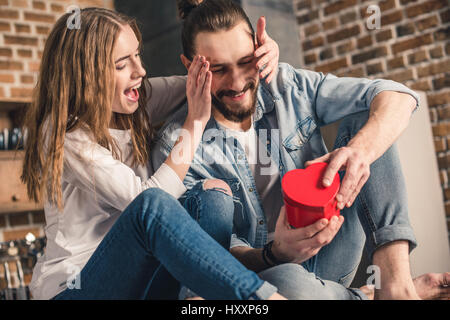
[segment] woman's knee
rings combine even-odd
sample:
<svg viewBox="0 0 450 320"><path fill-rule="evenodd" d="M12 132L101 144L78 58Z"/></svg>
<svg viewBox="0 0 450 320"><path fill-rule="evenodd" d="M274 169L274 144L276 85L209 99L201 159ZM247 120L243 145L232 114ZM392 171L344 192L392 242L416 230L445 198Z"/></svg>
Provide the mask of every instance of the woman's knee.
<svg viewBox="0 0 450 320"><path fill-rule="evenodd" d="M163 190L159 188L148 188L140 193L135 199L134 201L138 201L141 203L148 204L148 205L152 204L169 203L176 202L176 199L168 193Z"/></svg>
<svg viewBox="0 0 450 320"><path fill-rule="evenodd" d="M169 219L168 215L174 214L175 216L180 214L179 212L183 210L183 209L177 200L171 195L163 190L159 188L150 188L141 192L133 201L130 205L130 210L135 217L141 217L145 221L150 219L151 220L158 215L164 214Z"/></svg>

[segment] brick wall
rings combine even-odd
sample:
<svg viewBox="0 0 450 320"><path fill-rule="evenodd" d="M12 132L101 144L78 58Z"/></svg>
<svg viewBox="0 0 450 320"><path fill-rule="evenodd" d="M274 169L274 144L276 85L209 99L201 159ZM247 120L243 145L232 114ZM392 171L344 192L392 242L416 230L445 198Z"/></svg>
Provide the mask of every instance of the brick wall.
<svg viewBox="0 0 450 320"><path fill-rule="evenodd" d="M428 99L442 186L446 204L447 219L450 229L450 188L449 181L450 159L450 13L447 0L387 0L381 1L347 0L332 1L316 0L293 0L302 44L301 58L305 68L326 72L332 72L339 76L351 76L375 78L387 78L404 83L414 89L427 91ZM52 25L60 15L64 13L68 5L114 7L113 0L57 0L53 1L13 0L0 0L0 98L29 99L36 80L39 63L46 37ZM21 238L29 231L43 235L42 228L44 221L42 212L0 215L0 241ZM381 28L373 30L367 28L366 21L372 14L365 11L370 4L378 4L381 11Z"/></svg>
<svg viewBox="0 0 450 320"><path fill-rule="evenodd" d="M385 0L381 1L351 0L328 1L320 0L294 0L294 7L302 46L301 57L304 68L318 71L334 73L338 76L347 76L391 79L402 83L413 89L426 91L441 182L444 195L448 229L450 230L450 186L449 182L450 164L450 10L448 0ZM380 12L380 28L371 28L375 12L366 10L371 5L378 5Z"/></svg>
<svg viewBox="0 0 450 320"><path fill-rule="evenodd" d="M46 37L56 19L65 12L67 7L73 4L83 7L90 6L96 6L113 8L113 0L70 0L48 1L18 0L0 0L0 98L29 98L37 78L37 73Z"/></svg>
<svg viewBox="0 0 450 320"><path fill-rule="evenodd" d="M7 98L15 100L30 99L36 81L39 64L46 38L54 22L66 11L67 7L73 4L80 7L93 6L114 8L113 0L67 0L45 1L21 0L0 0L0 100ZM36 237L43 236L44 216L43 212L29 212L24 213L14 213L7 215L0 215L0 242L23 238L29 232L34 233Z"/></svg>

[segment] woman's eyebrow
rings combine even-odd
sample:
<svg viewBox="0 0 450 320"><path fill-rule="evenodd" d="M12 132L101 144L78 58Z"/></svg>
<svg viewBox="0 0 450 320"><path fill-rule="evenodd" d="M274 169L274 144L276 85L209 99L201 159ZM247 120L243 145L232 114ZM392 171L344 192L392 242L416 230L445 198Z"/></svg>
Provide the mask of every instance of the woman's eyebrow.
<svg viewBox="0 0 450 320"><path fill-rule="evenodd" d="M122 57L115 61L115 63L117 63L121 61L129 58L131 56L129 55Z"/></svg>
<svg viewBox="0 0 450 320"><path fill-rule="evenodd" d="M131 56L129 55L125 56L124 56L115 61L115 63L117 63L121 61L129 58ZM139 51L139 47L135 50L138 51Z"/></svg>

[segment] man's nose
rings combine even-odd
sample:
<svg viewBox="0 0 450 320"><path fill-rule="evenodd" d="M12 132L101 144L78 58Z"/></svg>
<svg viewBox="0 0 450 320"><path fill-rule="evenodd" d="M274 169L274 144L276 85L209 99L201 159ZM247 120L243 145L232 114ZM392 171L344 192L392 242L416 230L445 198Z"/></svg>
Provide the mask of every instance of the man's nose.
<svg viewBox="0 0 450 320"><path fill-rule="evenodd" d="M227 81L227 89L230 90L237 92L241 92L244 88L246 84L246 77L245 73L241 70L236 69L230 71Z"/></svg>

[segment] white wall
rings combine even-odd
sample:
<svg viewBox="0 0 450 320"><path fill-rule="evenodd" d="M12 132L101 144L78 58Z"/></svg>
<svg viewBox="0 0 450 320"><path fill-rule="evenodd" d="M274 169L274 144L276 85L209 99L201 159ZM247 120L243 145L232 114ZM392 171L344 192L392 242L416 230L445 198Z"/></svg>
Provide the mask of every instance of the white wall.
<svg viewBox="0 0 450 320"><path fill-rule="evenodd" d="M412 117L409 125L398 141L400 159L407 186L409 207L411 224L418 242L418 246L411 254L411 266L413 277L428 272L443 272L450 271L450 252L442 191L439 177L427 102L425 93L420 92L421 100L421 106Z"/></svg>

